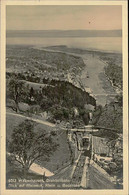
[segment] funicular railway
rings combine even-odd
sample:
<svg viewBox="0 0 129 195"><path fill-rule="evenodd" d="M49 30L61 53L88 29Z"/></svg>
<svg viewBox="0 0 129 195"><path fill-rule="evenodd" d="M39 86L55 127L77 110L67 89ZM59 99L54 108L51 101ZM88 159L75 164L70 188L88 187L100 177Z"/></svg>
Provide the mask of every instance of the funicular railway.
<svg viewBox="0 0 129 195"><path fill-rule="evenodd" d="M84 168L85 164L86 158L87 157L91 158L91 147L92 138L91 134L86 132L86 129L79 129L75 131L75 129L71 131L74 131L74 134L76 134L77 142L77 148L79 152L80 153L81 153L80 157L77 163L76 168L73 175L72 179L72 183L75 183L80 184L81 187L81 182Z"/></svg>
<svg viewBox="0 0 129 195"><path fill-rule="evenodd" d="M85 162L85 157L83 153L82 152L80 158L78 162L75 170L72 178L72 183L75 183L80 184L81 182L82 175L83 173L83 169Z"/></svg>
<svg viewBox="0 0 129 195"><path fill-rule="evenodd" d="M101 127L95 127L91 125L88 126L82 129L71 129L71 132L75 134L76 136L77 148L78 150L81 154L75 169L72 179L72 183L76 183L80 185L80 187L82 187L81 184L82 180L82 176L84 173L86 164L86 160L87 158L87 162L90 163L90 159L92 159L93 155L93 150L92 146L93 138L94 136L92 135L94 131L95 132L99 131L99 129L102 129L106 131L110 131L115 134L120 135L117 131L116 129L113 129ZM107 185L108 187L113 189L115 185L108 180L107 179L104 175L97 170L96 175L96 179L98 176L98 178L103 177L103 180L94 180L95 186L96 184L98 189L99 185L102 186L104 185L105 186ZM88 169L87 176L90 179L93 173L96 170L91 164L89 168ZM89 186L90 188L94 187L91 185L90 187L90 183L93 183L89 180L87 183L89 182ZM97 184L95 183L98 181L99 184ZM86 165L89 166L89 164ZM86 188L88 188L87 187L83 187ZM106 181L105 183L103 182Z"/></svg>
<svg viewBox="0 0 129 195"><path fill-rule="evenodd" d="M71 184L76 184L80 186L79 188L84 188L84 189L88 188L103 189L103 188L108 189L114 189L114 183L113 183L106 178L104 174L99 171L99 169L93 166L93 162L95 163L94 158L93 160L94 152L93 147L94 133L99 131L100 130L108 131L110 132L118 135L118 137L122 135L115 129L108 128L91 125L93 124L91 122L90 124L82 128L73 128L73 129L67 126L67 127L61 129L67 131L69 139L69 142L71 142L78 152L78 156L79 158L77 162L75 157L74 165L75 163L76 165L77 166L72 165L75 167L71 178ZM84 177L86 182L82 182L83 180ZM96 166L98 166L97 163ZM87 183L87 185L84 184ZM83 183L84 185L81 184ZM91 161L91 165L90 163ZM95 178L94 176L95 174Z"/></svg>

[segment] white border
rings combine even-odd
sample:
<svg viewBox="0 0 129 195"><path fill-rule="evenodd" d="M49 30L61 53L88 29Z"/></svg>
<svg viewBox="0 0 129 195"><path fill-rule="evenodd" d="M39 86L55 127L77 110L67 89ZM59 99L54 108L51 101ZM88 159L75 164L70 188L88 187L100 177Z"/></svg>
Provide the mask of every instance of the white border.
<svg viewBox="0 0 129 195"><path fill-rule="evenodd" d="M128 35L127 30L127 1L93 1L77 1L79 0L73 1L46 1L48 0L40 1L9 1L3 0L1 3L1 28L2 26L1 33L1 78L0 76L1 82L1 135L1 172L0 170L1 176L1 194L4 195L9 195L16 194L23 195L24 193L37 195L37 193L40 194L46 194L50 195L52 194L56 195L61 194L59 195L66 194L91 194L97 194L102 195L100 194L109 195L127 195L128 193L128 84L127 86L128 80L128 56L127 35ZM5 9L6 5L122 5L122 19L123 39L123 49L122 47L123 53L123 98L124 102L123 107L123 131L124 129L123 138L123 148L124 170L124 189L122 190L6 190L6 185L5 187L6 182L5 171L6 166L5 155L5 139L6 135L5 131L6 127L5 122L6 122L5 118L6 114L5 107L5 48L6 50L5 45L6 38L5 40L6 20L6 14Z"/></svg>

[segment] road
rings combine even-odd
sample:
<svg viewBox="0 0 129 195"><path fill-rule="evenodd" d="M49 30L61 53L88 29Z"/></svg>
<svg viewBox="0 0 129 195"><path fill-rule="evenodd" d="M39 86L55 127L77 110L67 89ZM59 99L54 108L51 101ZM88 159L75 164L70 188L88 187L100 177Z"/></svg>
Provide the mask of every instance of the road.
<svg viewBox="0 0 129 195"><path fill-rule="evenodd" d="M12 112L6 112L7 115L11 115L24 118L30 120L31 120L38 123L49 126L50 127L56 127L56 125L49 122L37 119L30 117L25 116L20 114L10 113Z"/></svg>

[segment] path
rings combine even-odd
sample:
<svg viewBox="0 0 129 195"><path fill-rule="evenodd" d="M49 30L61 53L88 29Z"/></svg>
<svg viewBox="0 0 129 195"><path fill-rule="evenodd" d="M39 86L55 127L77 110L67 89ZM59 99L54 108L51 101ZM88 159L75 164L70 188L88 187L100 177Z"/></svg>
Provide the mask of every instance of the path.
<svg viewBox="0 0 129 195"><path fill-rule="evenodd" d="M47 169L43 167L42 167L39 165L35 163L33 163L30 168L29 170L35 173L40 175L44 175L48 177L55 175L53 174L55 173L51 172Z"/></svg>
<svg viewBox="0 0 129 195"><path fill-rule="evenodd" d="M49 126L50 127L56 127L56 125L49 122L37 119L30 117L25 116L20 114L10 113L12 112L6 112L7 115L11 115L24 118L30 120L31 120L38 123Z"/></svg>

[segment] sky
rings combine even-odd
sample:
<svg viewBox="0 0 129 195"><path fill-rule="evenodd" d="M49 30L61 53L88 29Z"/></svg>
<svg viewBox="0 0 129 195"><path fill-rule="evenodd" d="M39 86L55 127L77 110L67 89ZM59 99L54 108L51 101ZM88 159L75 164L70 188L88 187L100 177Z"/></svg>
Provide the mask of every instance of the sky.
<svg viewBox="0 0 129 195"><path fill-rule="evenodd" d="M81 29L86 30L107 30L122 29L122 7L118 5L108 5L104 6L100 5L93 5L87 6L89 5L76 6L62 5L64 6L50 5L45 6L43 5L37 6L23 5L25 6L19 5L21 6L8 5L6 9L6 22L7 30L77 30Z"/></svg>

